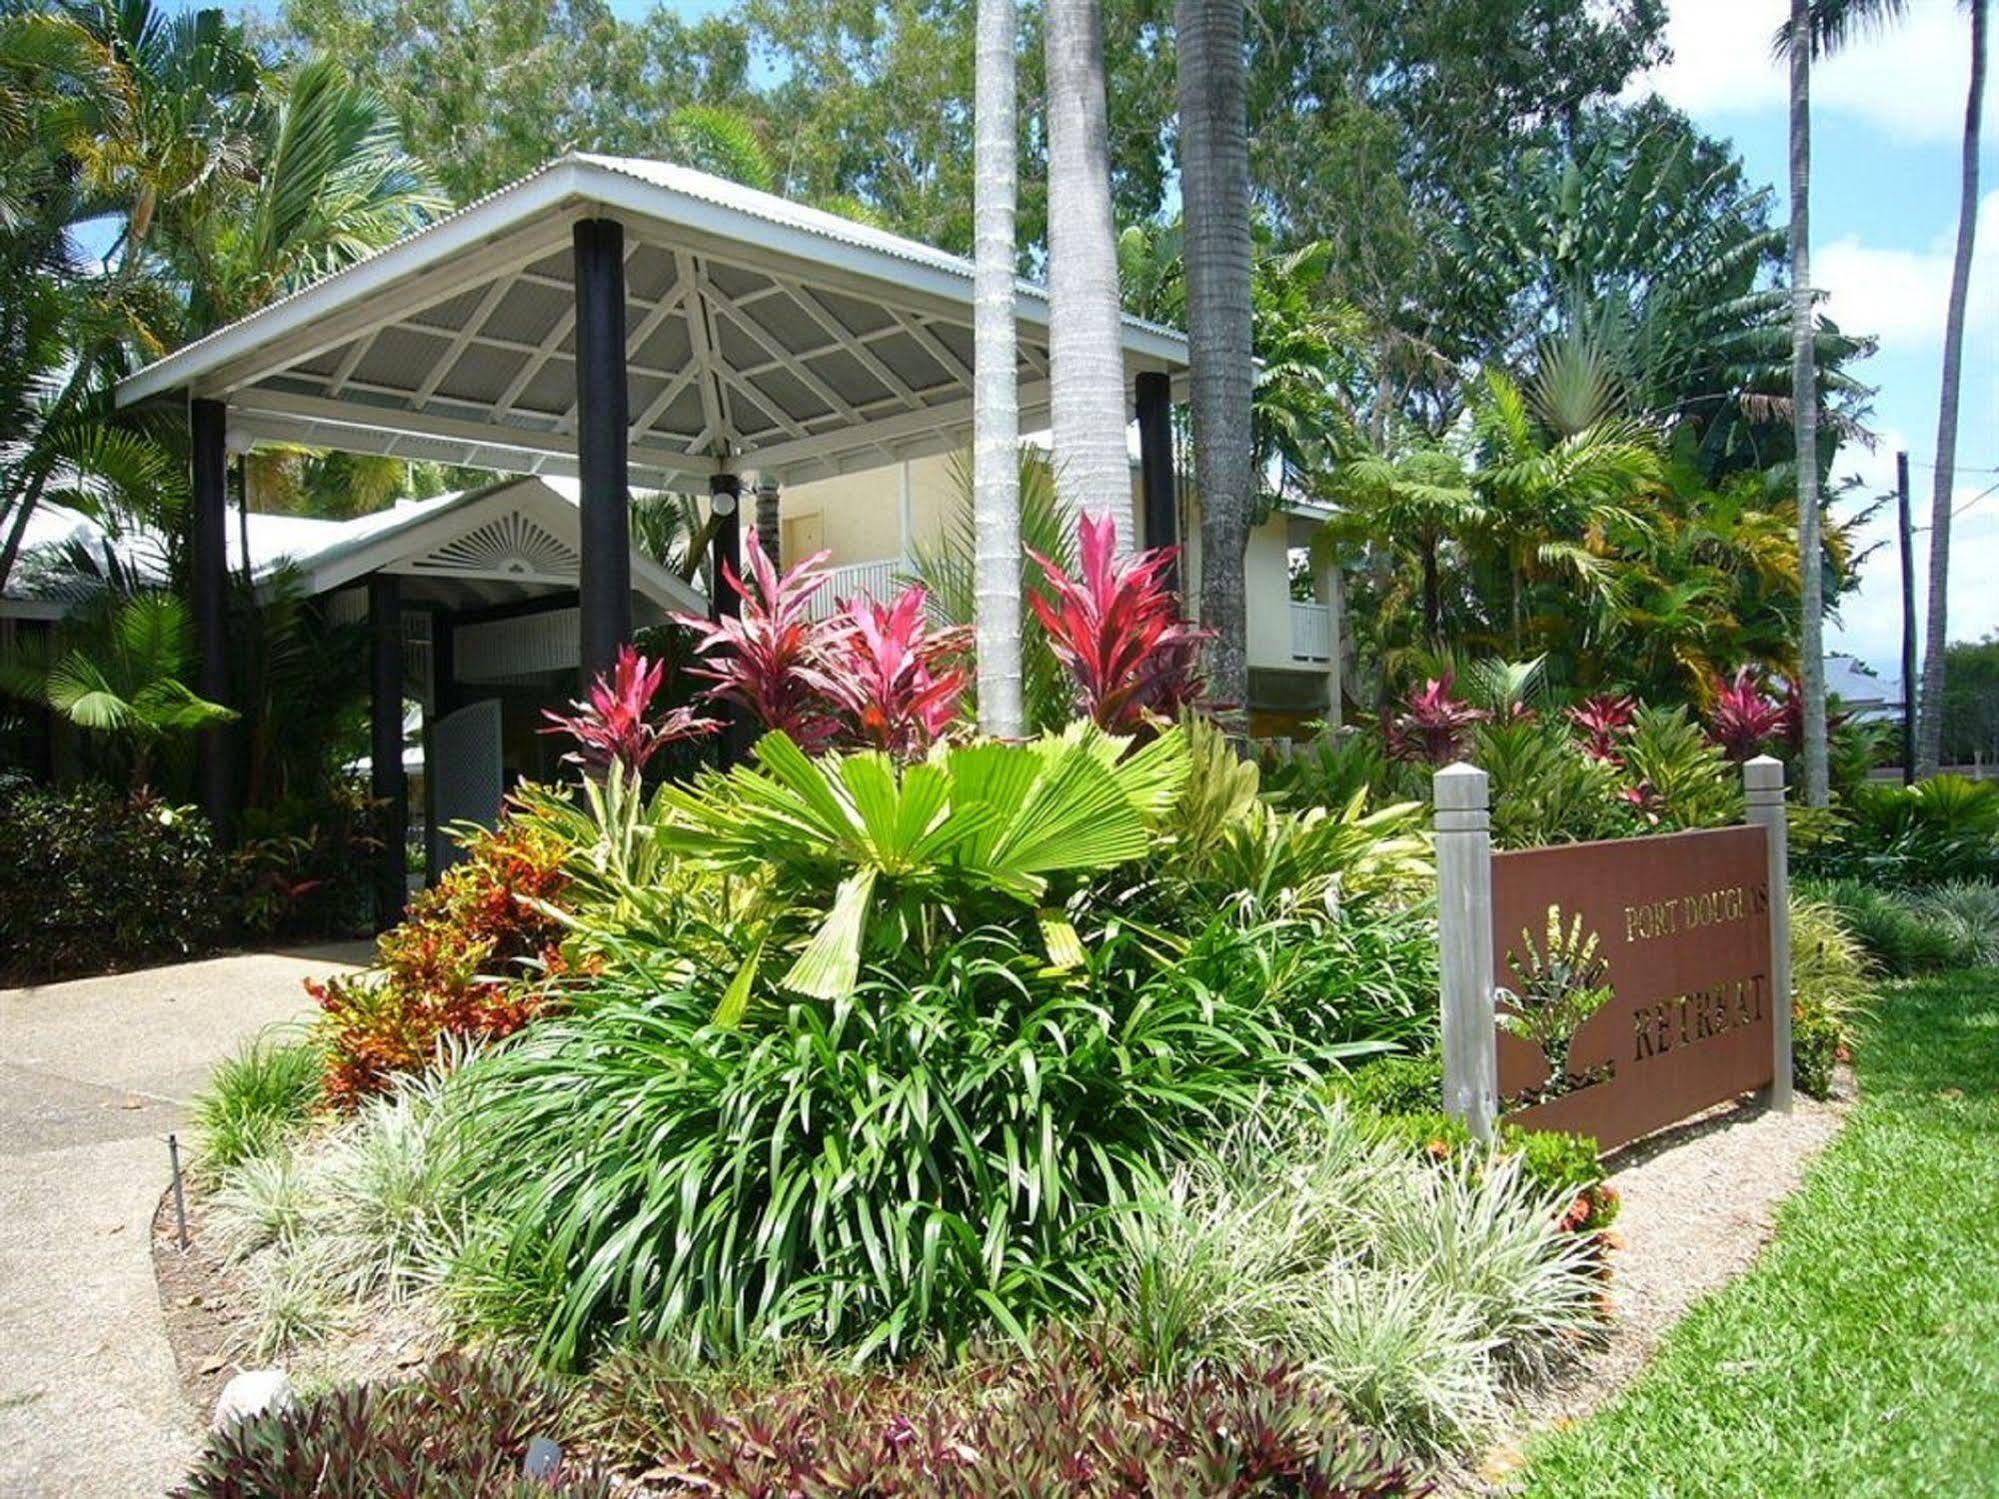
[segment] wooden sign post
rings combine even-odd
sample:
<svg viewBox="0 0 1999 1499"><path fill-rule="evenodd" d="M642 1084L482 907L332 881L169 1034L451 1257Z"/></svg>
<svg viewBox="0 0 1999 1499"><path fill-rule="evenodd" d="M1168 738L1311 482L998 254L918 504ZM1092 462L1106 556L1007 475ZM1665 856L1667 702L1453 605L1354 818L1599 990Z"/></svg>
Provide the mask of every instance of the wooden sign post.
<svg viewBox="0 0 1999 1499"><path fill-rule="evenodd" d="M1782 765L1766 756L1744 767L1747 826L1492 853L1487 777L1472 766L1449 766L1435 777L1445 1108L1486 1139L1500 1122L1592 1135L1608 1151L1752 1090L1768 1087L1774 1108L1791 1108L1787 856Z"/></svg>

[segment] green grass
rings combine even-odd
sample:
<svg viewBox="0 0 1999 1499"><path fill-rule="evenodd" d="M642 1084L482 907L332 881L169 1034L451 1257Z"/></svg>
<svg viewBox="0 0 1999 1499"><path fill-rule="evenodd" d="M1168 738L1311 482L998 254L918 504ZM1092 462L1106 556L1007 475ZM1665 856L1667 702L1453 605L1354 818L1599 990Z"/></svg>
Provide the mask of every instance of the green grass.
<svg viewBox="0 0 1999 1499"><path fill-rule="evenodd" d="M1704 1301L1670 1335L1642 1379L1597 1417L1534 1443L1522 1490L1532 1496L1913 1496L1999 1496L1999 969L1948 975L1889 989L1864 1027L1859 1110L1780 1215L1777 1237L1751 1274Z"/></svg>

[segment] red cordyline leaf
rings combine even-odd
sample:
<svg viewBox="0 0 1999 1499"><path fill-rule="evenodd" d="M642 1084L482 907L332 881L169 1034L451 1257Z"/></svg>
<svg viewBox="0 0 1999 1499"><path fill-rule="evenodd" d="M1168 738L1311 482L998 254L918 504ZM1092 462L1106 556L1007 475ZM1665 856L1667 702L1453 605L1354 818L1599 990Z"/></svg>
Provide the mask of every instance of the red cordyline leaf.
<svg viewBox="0 0 1999 1499"><path fill-rule="evenodd" d="M1049 634L1051 646L1075 682L1079 707L1106 731L1128 733L1155 717L1172 717L1201 698L1203 683L1198 667L1199 646L1213 633L1197 629L1180 618L1177 598L1165 581L1178 549L1163 547L1124 557L1117 556L1115 521L1084 515L1079 522L1080 580L1074 579L1040 554L1029 551L1055 593L1052 600L1030 590L1027 599Z"/></svg>
<svg viewBox="0 0 1999 1499"><path fill-rule="evenodd" d="M1709 726L1710 738L1724 749L1728 759L1739 763L1756 756L1783 725L1784 711L1780 704L1765 694L1761 681L1752 669L1745 666L1738 670L1732 680L1719 684Z"/></svg>
<svg viewBox="0 0 1999 1499"><path fill-rule="evenodd" d="M636 776L658 750L670 742L712 732L721 725L687 707L673 708L654 718L648 718L652 702L665 683L666 664L650 662L629 645L624 645L612 673L599 675L589 688L587 700L572 702L575 714L566 716L546 709L544 734L567 733L575 739L578 747L563 758L599 775L615 761Z"/></svg>
<svg viewBox="0 0 1999 1499"><path fill-rule="evenodd" d="M932 630L927 623L927 593L919 585L905 589L886 605L861 595L847 600L824 641L825 675L829 697L848 718L853 734L862 742L903 759L922 755L951 725L970 677L949 660L965 651L969 633L961 629Z"/></svg>
<svg viewBox="0 0 1999 1499"><path fill-rule="evenodd" d="M1637 708L1636 699L1629 695L1597 694L1571 707L1567 712L1572 724L1581 732L1584 752L1595 759L1615 763L1622 760L1617 747L1618 737L1632 725Z"/></svg>
<svg viewBox="0 0 1999 1499"><path fill-rule="evenodd" d="M822 662L828 638L827 623L810 618L810 604L828 581L827 552L816 553L780 575L752 531L747 546L748 583L725 563L724 578L740 599L740 615L713 620L683 614L675 617L696 636L695 654L705 663L689 671L713 683L702 695L710 702L729 702L742 708L767 730L780 730L808 749L824 748L835 736L839 727L831 709L832 686Z"/></svg>
<svg viewBox="0 0 1999 1499"><path fill-rule="evenodd" d="M1452 696L1455 674L1447 672L1440 678L1428 680L1423 690L1412 692L1405 701L1405 711L1391 720L1386 737L1389 752L1393 758L1442 766L1460 759L1468 746L1470 728L1490 718L1488 713Z"/></svg>

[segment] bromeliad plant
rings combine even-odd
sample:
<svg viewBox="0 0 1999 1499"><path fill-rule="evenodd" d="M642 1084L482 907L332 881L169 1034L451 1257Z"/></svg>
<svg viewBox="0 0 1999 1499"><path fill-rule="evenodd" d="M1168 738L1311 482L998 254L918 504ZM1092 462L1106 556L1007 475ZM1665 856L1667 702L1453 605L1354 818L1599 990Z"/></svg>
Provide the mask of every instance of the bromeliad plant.
<svg viewBox="0 0 1999 1499"><path fill-rule="evenodd" d="M666 663L650 661L626 644L611 674L600 674L592 684L586 700L573 702L570 716L545 709L546 734L569 734L577 747L563 758L582 767L591 777L602 779L615 763L628 777L637 778L657 751L676 741L716 731L721 725L690 707L676 707L654 717L652 704L666 683Z"/></svg>
<svg viewBox="0 0 1999 1499"><path fill-rule="evenodd" d="M1740 764L1763 752L1782 729L1785 715L1783 705L1765 693L1762 682L1751 668L1743 667L1727 682L1717 684L1709 731L1731 762Z"/></svg>
<svg viewBox="0 0 1999 1499"><path fill-rule="evenodd" d="M969 632L961 629L934 629L929 625L928 596L921 586L911 586L886 605L861 595L848 600L834 620L822 653L826 660L825 689L862 744L904 760L920 756L945 734L957 716L970 673L954 662L969 646Z"/></svg>
<svg viewBox="0 0 1999 1499"><path fill-rule="evenodd" d="M739 708L765 730L783 733L810 750L822 749L834 739L839 727L829 707L830 685L824 665L825 630L812 616L811 603L828 583L827 552L817 552L780 575L753 532L746 550L747 581L725 564L723 575L740 600L739 614L712 620L685 614L675 620L695 633L695 654L703 662L689 671L711 683L706 699Z"/></svg>
<svg viewBox="0 0 1999 1499"><path fill-rule="evenodd" d="M1462 758L1474 727L1490 718L1488 713L1453 695L1454 675L1448 672L1427 681L1425 687L1408 695L1405 711L1392 718L1387 735L1389 753L1395 759L1441 767Z"/></svg>
<svg viewBox="0 0 1999 1499"><path fill-rule="evenodd" d="M1044 556L1032 554L1044 574L1054 598L1030 590L1026 598L1046 630L1055 653L1075 681L1077 707L1107 733L1133 734L1157 722L1174 720L1200 700L1203 688L1197 653L1210 634L1185 623L1168 580L1178 549L1160 548L1121 557L1117 554L1115 522L1086 516L1079 521L1080 578L1072 578Z"/></svg>

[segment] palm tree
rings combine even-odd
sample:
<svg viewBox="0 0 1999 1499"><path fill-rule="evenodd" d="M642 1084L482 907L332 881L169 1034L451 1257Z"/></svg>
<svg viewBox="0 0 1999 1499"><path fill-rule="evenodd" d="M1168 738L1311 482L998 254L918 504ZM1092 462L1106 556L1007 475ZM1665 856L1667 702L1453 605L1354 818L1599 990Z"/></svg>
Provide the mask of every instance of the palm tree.
<svg viewBox="0 0 1999 1499"><path fill-rule="evenodd" d="M1195 479L1202 515L1200 619L1213 634L1208 648L1210 688L1219 701L1245 705L1248 695L1244 558L1256 492L1252 419L1253 356L1252 245L1249 204L1244 4L1235 0L1177 0L1179 146L1184 223Z"/></svg>
<svg viewBox="0 0 1999 1499"><path fill-rule="evenodd" d="M988 735L1011 738L1023 736L1021 613L1021 514L1015 301L1017 165L1016 63L1017 17L1015 0L977 0L975 76L975 271L973 505L977 697L980 727Z"/></svg>
<svg viewBox="0 0 1999 1499"><path fill-rule="evenodd" d="M1787 40L1790 86L1790 139L1789 168L1791 203L1789 230L1793 418L1801 583L1800 677L1802 693L1805 799L1808 806L1824 807L1829 797L1822 631L1823 611L1820 483L1818 471L1818 398L1809 233L1811 0L1792 0Z"/></svg>
<svg viewBox="0 0 1999 1499"><path fill-rule="evenodd" d="M1947 609L1950 537L1955 485L1955 457L1960 400L1964 330L1979 204L1980 178L1979 152L1987 45L1987 0L1963 0L1970 24L1970 70L1961 147L1959 216L1945 330L1933 488L1927 614L1916 741L1916 770L1919 777L1936 775L1940 762L1948 626ZM1837 52L1861 33L1890 25L1906 16L1906 0L1814 0L1810 7L1810 31L1813 53L1822 56Z"/></svg>
<svg viewBox="0 0 1999 1499"><path fill-rule="evenodd" d="M201 698L185 684L192 657L192 632L186 604L172 594L147 593L135 595L106 594L92 611L63 629L61 645L45 659L24 651L0 663L0 689L44 703L82 729L109 734L123 741L131 756L131 786L135 791L148 785L154 755L164 741L234 719L234 711Z"/></svg>
<svg viewBox="0 0 1999 1499"><path fill-rule="evenodd" d="M165 253L179 261L190 285L189 331L197 336L391 244L451 205L428 171L402 149L394 118L380 99L353 83L339 64L326 57L303 62L283 80L283 92L269 108L259 110L250 166L230 187L228 211L188 215L176 207L168 212Z"/></svg>
<svg viewBox="0 0 1999 1499"><path fill-rule="evenodd" d="M1111 198L1100 0L1048 0L1046 22L1051 399L1052 428L1058 492L1068 514L1110 517L1125 540L1135 537L1126 417L1116 238Z"/></svg>

